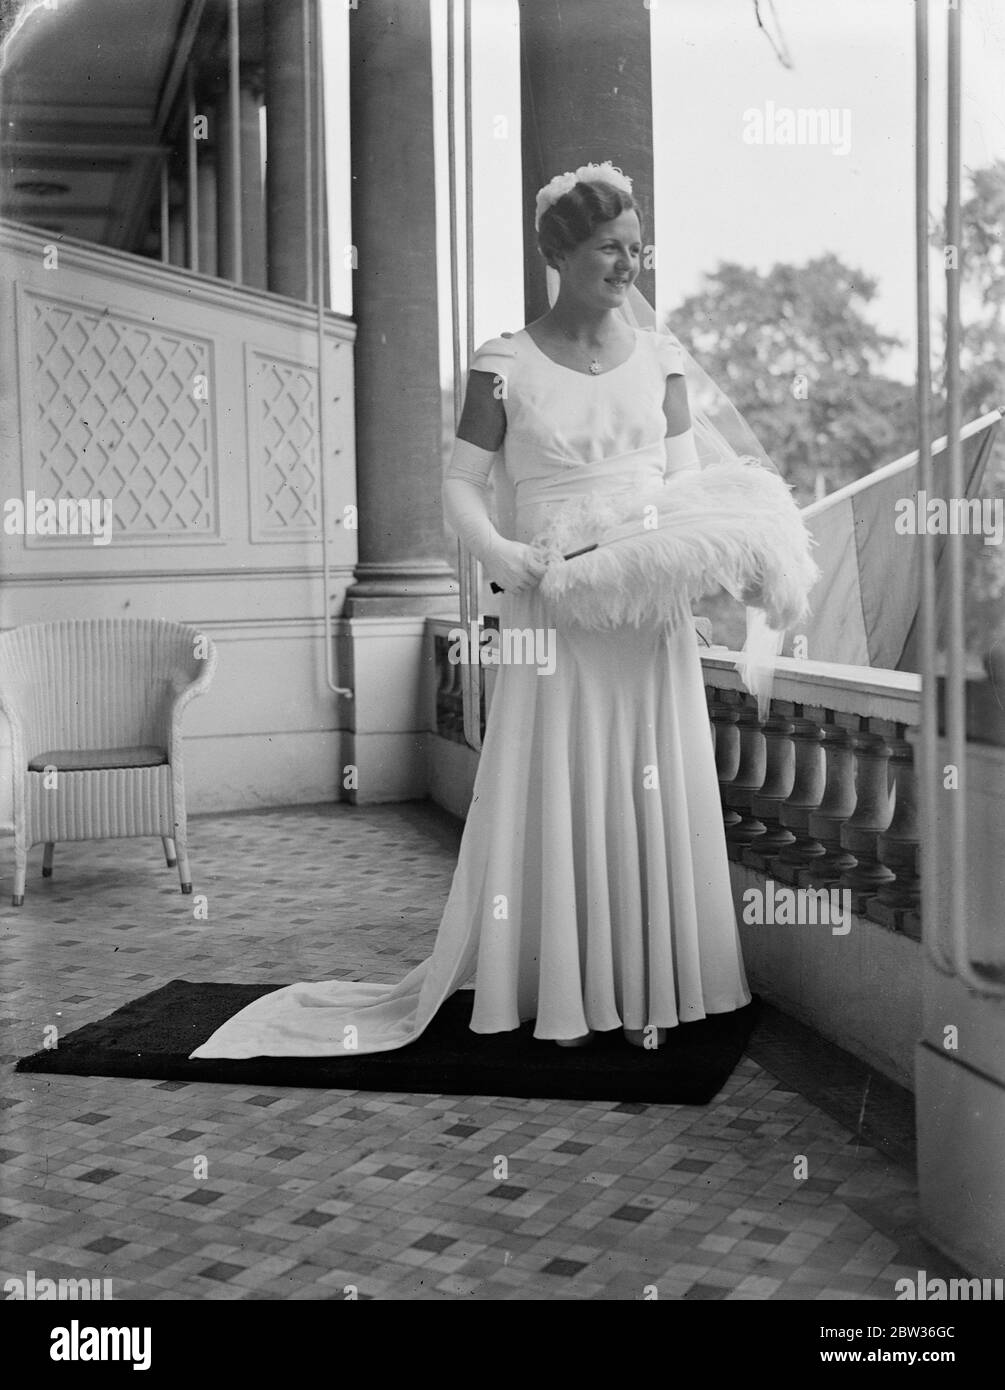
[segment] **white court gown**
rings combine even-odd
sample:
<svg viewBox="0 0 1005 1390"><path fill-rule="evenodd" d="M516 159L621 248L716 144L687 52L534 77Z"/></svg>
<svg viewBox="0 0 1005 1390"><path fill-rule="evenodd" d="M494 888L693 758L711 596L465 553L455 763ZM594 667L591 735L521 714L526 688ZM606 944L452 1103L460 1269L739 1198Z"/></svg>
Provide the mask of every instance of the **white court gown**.
<svg viewBox="0 0 1005 1390"><path fill-rule="evenodd" d="M750 1000L738 940L709 720L695 630L686 604L662 624L601 631L558 625L544 598L537 590L500 598L501 627L554 630L554 673L524 663L500 666L456 870L432 954L395 985L330 981L297 983L264 996L237 1014L191 1055L195 1058L334 1055L393 1050L417 1039L450 993L475 979L471 1028L480 1034L512 1030L531 1018L540 1039L571 1039L597 1029L668 1027L741 1008ZM586 495L651 489L661 483L665 466L663 402L667 375L681 371L679 349L659 334L637 330L633 354L620 366L594 377L554 363L523 331L485 344L471 366L505 376L507 429L500 461L514 493L515 538L529 542L561 504Z"/></svg>

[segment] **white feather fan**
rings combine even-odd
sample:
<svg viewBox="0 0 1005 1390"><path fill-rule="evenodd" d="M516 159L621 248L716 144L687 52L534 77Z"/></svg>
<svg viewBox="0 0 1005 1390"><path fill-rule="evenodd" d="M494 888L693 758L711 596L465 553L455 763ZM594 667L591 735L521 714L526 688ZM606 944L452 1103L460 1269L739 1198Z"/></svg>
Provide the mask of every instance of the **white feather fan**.
<svg viewBox="0 0 1005 1390"><path fill-rule="evenodd" d="M660 488L648 493L591 494L562 507L532 544L548 567L539 588L559 619L590 629L651 625L676 616L717 585L762 609L773 629L787 628L807 614L809 593L819 573L810 553L811 539L783 479L754 462L740 459L670 476ZM596 548L567 560L563 557L588 545Z"/></svg>

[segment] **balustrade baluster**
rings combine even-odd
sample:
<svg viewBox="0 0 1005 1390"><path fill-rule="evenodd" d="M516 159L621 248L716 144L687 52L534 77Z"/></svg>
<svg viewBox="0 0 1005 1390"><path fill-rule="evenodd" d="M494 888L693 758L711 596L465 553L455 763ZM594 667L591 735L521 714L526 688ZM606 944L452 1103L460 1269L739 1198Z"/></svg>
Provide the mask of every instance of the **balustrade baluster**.
<svg viewBox="0 0 1005 1390"><path fill-rule="evenodd" d="M883 736L889 727L884 722L862 717L860 730L852 735L856 785L856 809L840 830L841 846L855 857L855 864L845 869L840 876L840 886L852 891L852 911L861 912L867 899L894 879L893 871L879 861L878 838L891 822L891 808L888 784L888 767L891 751Z"/></svg>
<svg viewBox="0 0 1005 1390"><path fill-rule="evenodd" d="M768 878L800 888L840 888L851 911L890 929L920 940L920 818L914 748L918 702L910 677L894 672L876 672L876 692L864 688L858 703L844 669L835 669L833 704L819 673L793 668L779 678L767 719L760 721L754 698L733 683L716 685L718 663L711 653L705 658L706 691L729 858ZM804 693L814 704L801 703Z"/></svg>
<svg viewBox="0 0 1005 1390"><path fill-rule="evenodd" d="M856 804L855 772L850 729L857 728L858 720L853 716L828 712L828 721L822 728L825 765L825 787L820 806L808 816L808 831L823 847L824 853L814 858L808 867L797 872L798 886L826 886L839 880L841 874L855 864L855 857L842 846L841 827L854 811Z"/></svg>
<svg viewBox="0 0 1005 1390"><path fill-rule="evenodd" d="M443 736L453 740L463 739L463 721L461 675L461 666L449 660L448 654L451 643L446 637L437 634L434 640L434 648L437 678L436 697L436 717L437 731Z"/></svg>
<svg viewBox="0 0 1005 1390"><path fill-rule="evenodd" d="M810 868L813 862L825 854L824 846L809 832L809 816L821 805L826 783L822 722L825 716L823 710L806 710L800 705L795 705L793 721L793 737L795 766L792 790L779 812L780 824L792 832L792 841L783 847L768 867L771 874L782 881L796 885L800 869Z"/></svg>
<svg viewBox="0 0 1005 1390"><path fill-rule="evenodd" d="M713 729L716 767L723 809L724 826L727 830L740 822L740 815L725 805L726 789L731 785L739 767L740 755L740 740L737 724L739 713L739 698L733 693L710 688L709 693L709 711Z"/></svg>
<svg viewBox="0 0 1005 1390"><path fill-rule="evenodd" d="M890 774L895 800L893 817L888 828L879 835L877 842L878 859L895 875L894 880L883 885L875 897L868 900L866 907L869 917L920 940L920 831L918 811L917 782L913 748L905 736L905 725L897 724L894 735L886 739L890 752Z"/></svg>
<svg viewBox="0 0 1005 1390"><path fill-rule="evenodd" d="M740 860L744 848L765 833L765 826L752 809L752 800L764 783L766 771L766 743L757 712L756 701L745 696L738 720L740 747L739 765L732 781L724 790L725 804L740 817L726 832L727 848L730 859Z"/></svg>
<svg viewBox="0 0 1005 1390"><path fill-rule="evenodd" d="M766 771L763 784L751 802L751 810L764 824L766 832L743 852L743 862L754 869L766 870L770 862L781 849L793 843L795 838L791 831L780 823L781 807L792 791L795 773L794 725L792 721L793 704L776 700L764 725Z"/></svg>

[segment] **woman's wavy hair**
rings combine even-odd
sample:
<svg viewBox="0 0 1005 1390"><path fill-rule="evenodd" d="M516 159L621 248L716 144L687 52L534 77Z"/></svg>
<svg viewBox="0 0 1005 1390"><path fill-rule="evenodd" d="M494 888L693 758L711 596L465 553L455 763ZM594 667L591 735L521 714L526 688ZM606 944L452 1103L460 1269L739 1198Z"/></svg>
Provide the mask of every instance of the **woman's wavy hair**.
<svg viewBox="0 0 1005 1390"><path fill-rule="evenodd" d="M547 264L555 269L555 256L557 252L569 252L589 238L600 224L613 220L626 211L634 211L638 214L641 230L643 219L642 209L632 195L605 182L578 182L573 188L550 205L541 216L537 236L539 249Z"/></svg>

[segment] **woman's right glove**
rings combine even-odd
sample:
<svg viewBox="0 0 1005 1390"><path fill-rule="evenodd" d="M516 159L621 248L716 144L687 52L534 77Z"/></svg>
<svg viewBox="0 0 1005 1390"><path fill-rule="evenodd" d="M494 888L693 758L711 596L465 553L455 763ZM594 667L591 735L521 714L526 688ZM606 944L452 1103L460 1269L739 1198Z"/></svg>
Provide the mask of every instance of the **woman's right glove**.
<svg viewBox="0 0 1005 1390"><path fill-rule="evenodd" d="M511 594L525 591L536 586L545 571L545 566L528 544L507 539L494 530L488 555L480 557L487 576L503 591Z"/></svg>
<svg viewBox="0 0 1005 1390"><path fill-rule="evenodd" d="M449 525L464 545L482 564L490 580L507 593L521 592L536 586L546 567L529 545L503 537L490 521L487 500L488 477L495 454L457 438L443 484L444 512Z"/></svg>

